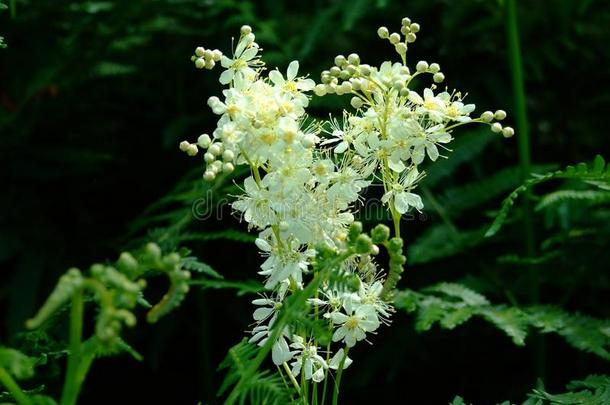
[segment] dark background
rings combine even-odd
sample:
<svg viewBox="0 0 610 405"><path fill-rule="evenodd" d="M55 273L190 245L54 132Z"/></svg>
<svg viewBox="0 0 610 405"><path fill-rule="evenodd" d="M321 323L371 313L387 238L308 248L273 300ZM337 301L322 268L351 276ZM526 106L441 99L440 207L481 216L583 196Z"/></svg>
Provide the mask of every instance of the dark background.
<svg viewBox="0 0 610 405"><path fill-rule="evenodd" d="M204 167L200 158L190 159L177 149L178 142L212 130L216 119L205 104L208 97L219 92L218 71L197 71L189 59L196 45L227 51L241 24L252 24L268 67L284 69L293 58L301 61L301 71L317 80L320 71L329 67L335 54L356 52L370 65L395 56L391 47L377 37L376 28L383 24L396 31L405 15L422 25L418 41L408 50L411 63L421 59L440 63L449 87L466 91L479 110L504 108L515 126L503 2L486 0L336 1L297 2L218 0L17 1L15 14L0 10L0 33L9 47L0 51L0 343L17 346L24 344L23 321L34 313L65 268L116 258L121 250L135 246L170 228L174 217L157 218L148 205L170 193L176 184L197 187ZM606 0L535 0L518 2L533 161L551 168L587 160L609 151L607 120L610 109L610 7ZM530 346L517 347L495 328L477 319L451 332L437 329L421 335L412 330L413 317L397 313L391 327L382 328L369 346L361 343L353 353L355 363L343 376L342 403L380 403L445 404L458 394L478 404L523 400L536 381ZM99 360L92 369L81 399L81 404L174 403L178 404L213 403L222 375L215 370L228 348L240 340L251 319L250 298L227 290L193 291L180 309L153 327L141 322L125 338L146 357L141 364L125 356ZM515 223L490 242L467 234L490 223L489 214L519 181L513 172L498 192L481 199L481 203L456 213L452 223L466 236L452 242L453 252L442 258L414 256L401 287L416 288L440 281L470 280L496 302L502 302L507 289L518 298L526 296L522 282L523 267L498 264L497 256L523 252L519 228ZM540 268L543 285L541 301L607 318L607 236L600 236L595 244L567 246L568 255ZM450 175L430 186L432 193L452 202L447 191L459 185L480 183L501 170L518 166L517 143L490 134L483 147ZM561 389L568 381L607 370L607 365L593 355L575 351L558 337L546 338L544 382L550 391ZM253 279L260 261L254 246L234 241L186 242L187 247L229 279ZM442 223L438 214L430 210L425 217L403 224L408 254L427 230ZM192 221L187 227L190 232L246 228L227 214L223 220ZM322 117L341 108L346 100L331 96L312 103L311 114ZM40 368L50 393L59 393L58 360ZM537 215L536 228L540 242L559 226L555 217ZM190 200L170 207L177 212L188 212ZM587 214L569 209L573 221ZM151 285L153 295L164 287Z"/></svg>

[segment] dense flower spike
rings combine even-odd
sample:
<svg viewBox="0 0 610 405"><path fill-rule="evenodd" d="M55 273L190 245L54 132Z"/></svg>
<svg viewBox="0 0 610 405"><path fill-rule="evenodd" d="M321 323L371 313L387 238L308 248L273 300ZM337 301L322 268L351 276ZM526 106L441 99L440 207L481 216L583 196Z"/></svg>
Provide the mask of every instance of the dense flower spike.
<svg viewBox="0 0 610 405"><path fill-rule="evenodd" d="M348 349L371 335L383 324L388 324L392 312L391 297L405 262L399 228L401 216L411 210L423 210L422 198L414 192L425 174L419 167L425 160L436 161L447 151L454 129L470 123L489 124L493 132L512 137L514 130L498 123L507 116L504 111L486 112L473 118L474 105L465 103L463 93L436 88L445 78L438 63L419 61L412 71L406 64L406 55L409 47L416 39L421 26L404 17L399 33L380 26L376 34L392 43L400 59L399 63L387 61L376 67L363 63L356 53L335 56L333 66L321 73L320 83L299 75L299 62L291 61L285 74L276 69L264 76L264 64L251 27L243 26L232 58L199 46L192 59L197 67L211 69L218 60L224 69L219 81L228 86L221 97L209 97L208 105L220 118L212 135L202 134L195 143L181 142L180 149L193 157L202 148L205 165L204 180L211 181L222 172L230 172L238 165L248 165L252 174L243 182L243 194L232 204L251 228L259 232L256 244L265 258L260 271L269 294L253 301L255 324L250 341L262 345L268 341L285 299L303 288L313 271L313 262L324 249L351 253L332 271L355 283L321 283L315 296L309 299L312 320L326 323L336 347L330 343L323 348L314 332L292 324L284 325L272 344L273 363L283 366L292 379L302 373L304 379L319 382L328 376L329 370L343 369L352 362L346 357ZM355 206L363 190L374 181L382 182L384 189L382 200L392 214L395 230L394 238L386 226L375 227L371 237L362 233L362 226L354 221ZM344 111L342 117L313 123L305 115L312 94L321 97L329 94L348 95L354 111ZM389 272L385 272L376 265L373 257L380 251L376 244L384 245L390 254ZM433 84L419 92L410 88L415 78L430 74Z"/></svg>

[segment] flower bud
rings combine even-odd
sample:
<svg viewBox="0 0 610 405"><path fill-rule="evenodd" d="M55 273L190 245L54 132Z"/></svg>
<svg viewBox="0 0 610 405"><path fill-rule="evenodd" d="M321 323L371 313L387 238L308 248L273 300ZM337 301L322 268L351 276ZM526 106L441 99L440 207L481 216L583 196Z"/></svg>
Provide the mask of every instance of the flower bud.
<svg viewBox="0 0 610 405"><path fill-rule="evenodd" d="M359 65L360 61L360 59L359 55L355 53L350 53L352 54L348 55L348 62L353 65Z"/></svg>
<svg viewBox="0 0 610 405"><path fill-rule="evenodd" d="M205 63L205 68L209 70L213 69L215 65L215 63L213 59L207 59Z"/></svg>
<svg viewBox="0 0 610 405"><path fill-rule="evenodd" d="M408 43L412 43L416 41L417 37L414 33L410 32L410 33L406 35L406 37L405 41Z"/></svg>
<svg viewBox="0 0 610 405"><path fill-rule="evenodd" d="M370 65L367 64L363 64L358 66L358 69L361 75L362 74L363 76L367 76L371 74L371 69Z"/></svg>
<svg viewBox="0 0 610 405"><path fill-rule="evenodd" d="M195 59L195 67L198 69L202 69L205 67L206 63L206 62L202 57Z"/></svg>
<svg viewBox="0 0 610 405"><path fill-rule="evenodd" d="M423 72L427 70L429 66L427 62L425 61L419 61L416 66L416 70L419 72Z"/></svg>
<svg viewBox="0 0 610 405"><path fill-rule="evenodd" d="M505 138L509 138L513 136L514 134L514 129L511 127L504 127L502 130L502 134Z"/></svg>
<svg viewBox="0 0 610 405"><path fill-rule="evenodd" d="M396 33L392 33L389 37L390 43L395 44L397 44L399 41L400 43L400 34Z"/></svg>
<svg viewBox="0 0 610 405"><path fill-rule="evenodd" d="M215 156L219 156L221 153L221 146L219 143L215 143L211 145L210 145L208 149L208 153L210 153Z"/></svg>
<svg viewBox="0 0 610 405"><path fill-rule="evenodd" d="M186 148L186 153L190 156L194 156L198 153L198 149L196 145L192 144L189 144L187 150Z"/></svg>
<svg viewBox="0 0 610 405"><path fill-rule="evenodd" d="M503 110L497 110L494 114L494 118L499 121L500 121L506 118L507 113Z"/></svg>
<svg viewBox="0 0 610 405"><path fill-rule="evenodd" d="M225 173L230 173L234 171L234 166L232 163L228 162L227 162L222 165L222 171Z"/></svg>
<svg viewBox="0 0 610 405"><path fill-rule="evenodd" d="M234 158L234 152L230 150L225 150L222 154L222 156L223 160L228 161L232 161Z"/></svg>
<svg viewBox="0 0 610 405"><path fill-rule="evenodd" d="M411 19L407 17L403 17L405 18L402 18L401 22L402 26L410 26L411 24Z"/></svg>
<svg viewBox="0 0 610 405"><path fill-rule="evenodd" d="M202 57L203 56L205 51L204 47L197 47L195 51L195 55L198 57Z"/></svg>
<svg viewBox="0 0 610 405"><path fill-rule="evenodd" d="M371 231L371 235L373 243L381 243L385 242L389 239L390 235L390 229L386 226L387 225L379 224Z"/></svg>
<svg viewBox="0 0 610 405"><path fill-rule="evenodd" d="M208 149L207 148L209 147L211 143L211 139L209 135L207 134L203 134L199 136L197 140L197 143L200 147Z"/></svg>
<svg viewBox="0 0 610 405"><path fill-rule="evenodd" d="M341 73L342 71L339 67L335 66L334 66L329 69L329 71L330 75L334 77L338 77Z"/></svg>
<svg viewBox="0 0 610 405"><path fill-rule="evenodd" d="M486 111L482 113L480 117L482 121L488 123L492 121L494 117L494 114L490 111Z"/></svg>
<svg viewBox="0 0 610 405"><path fill-rule="evenodd" d="M219 50L214 48L212 58L215 62L219 62L220 61L222 57L222 52Z"/></svg>
<svg viewBox="0 0 610 405"><path fill-rule="evenodd" d="M412 23L410 26L410 30L414 33L416 33L420 31L420 25L416 23Z"/></svg>
<svg viewBox="0 0 610 405"><path fill-rule="evenodd" d="M444 81L445 77L443 73L439 72L433 75L433 81L436 83L440 83Z"/></svg>
<svg viewBox="0 0 610 405"><path fill-rule="evenodd" d="M251 33L252 32L252 28L248 25L243 25L240 30L241 34L243 35L247 35Z"/></svg>
<svg viewBox="0 0 610 405"><path fill-rule="evenodd" d="M352 107L356 109L360 109L363 105L364 104L361 98L356 96L355 96L351 98L350 103Z"/></svg>
<svg viewBox="0 0 610 405"><path fill-rule="evenodd" d="M211 163L215 161L215 156L211 153L208 152L204 154L204 161L207 163Z"/></svg>
<svg viewBox="0 0 610 405"><path fill-rule="evenodd" d="M205 171L205 172L203 175L204 180L210 182L214 180L215 179L215 175L214 172L210 171Z"/></svg>
<svg viewBox="0 0 610 405"><path fill-rule="evenodd" d="M347 63L347 59L342 55L337 55L334 59L335 66L342 67Z"/></svg>
<svg viewBox="0 0 610 405"><path fill-rule="evenodd" d="M205 50L202 56L205 58L203 59L209 60L213 58L213 51L208 49L209 50Z"/></svg>
<svg viewBox="0 0 610 405"><path fill-rule="evenodd" d="M503 132L502 131L502 125L500 123L496 122L492 124L491 127L492 132L497 133Z"/></svg>
<svg viewBox="0 0 610 405"><path fill-rule="evenodd" d="M180 141L179 147L181 151L185 152L187 151L190 144L188 141L182 141L181 143Z"/></svg>
<svg viewBox="0 0 610 405"><path fill-rule="evenodd" d="M371 252L373 244L370 237L368 235L364 234L360 234L356 239L355 244L355 249L356 253L362 254L366 254Z"/></svg>
<svg viewBox="0 0 610 405"><path fill-rule="evenodd" d="M440 65L437 63L431 63L429 67L429 71L432 73L438 73L440 70Z"/></svg>
<svg viewBox="0 0 610 405"><path fill-rule="evenodd" d="M322 97L322 96L326 95L327 91L326 90L326 86L323 84L317 84L314 88L313 90L316 96Z"/></svg>
<svg viewBox="0 0 610 405"><path fill-rule="evenodd" d="M400 42L394 46L398 54L403 55L407 53L407 46L405 43L401 42Z"/></svg>
<svg viewBox="0 0 610 405"><path fill-rule="evenodd" d="M377 31L378 36L382 39L388 38L389 34L389 32L387 28L383 26L381 27L379 27Z"/></svg>

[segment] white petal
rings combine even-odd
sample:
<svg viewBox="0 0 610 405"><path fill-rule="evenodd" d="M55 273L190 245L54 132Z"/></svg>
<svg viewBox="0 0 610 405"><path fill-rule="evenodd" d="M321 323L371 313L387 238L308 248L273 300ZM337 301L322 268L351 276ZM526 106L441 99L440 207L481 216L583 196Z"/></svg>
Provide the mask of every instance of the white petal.
<svg viewBox="0 0 610 405"><path fill-rule="evenodd" d="M409 208L409 204L406 195L408 193L402 192L395 194L394 205L396 210L401 214L403 214L407 212Z"/></svg>
<svg viewBox="0 0 610 405"><path fill-rule="evenodd" d="M296 61L293 61L289 64L287 72L287 79L289 80L293 80L296 76L298 72L299 66L299 62L295 60Z"/></svg>
<svg viewBox="0 0 610 405"><path fill-rule="evenodd" d="M253 317L256 321L260 321L266 318L273 312L273 308L259 308L254 311L253 316Z"/></svg>
<svg viewBox="0 0 610 405"><path fill-rule="evenodd" d="M269 78L275 85L279 86L283 86L285 83L285 81L281 73L277 70L272 70L269 74Z"/></svg>
<svg viewBox="0 0 610 405"><path fill-rule="evenodd" d="M220 83L222 84L226 84L230 83L234 76L235 71L231 68L232 69L225 70L221 75L219 79Z"/></svg>

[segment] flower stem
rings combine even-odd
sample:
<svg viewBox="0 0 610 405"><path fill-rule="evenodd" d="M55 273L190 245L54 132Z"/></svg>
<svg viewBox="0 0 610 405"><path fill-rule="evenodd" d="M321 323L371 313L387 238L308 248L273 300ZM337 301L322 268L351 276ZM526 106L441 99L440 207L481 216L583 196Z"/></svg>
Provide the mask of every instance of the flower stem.
<svg viewBox="0 0 610 405"><path fill-rule="evenodd" d="M337 405L338 401L339 389L342 375L345 363L346 360L348 355L349 347L346 347L344 351L344 355L339 366L335 382L333 393L333 398L332 403L333 405Z"/></svg>
<svg viewBox="0 0 610 405"><path fill-rule="evenodd" d="M285 361L282 365L286 372L290 380L298 392L300 392L300 387L288 365Z"/></svg>
<svg viewBox="0 0 610 405"><path fill-rule="evenodd" d="M18 384L4 368L0 366L0 383L8 390L15 400L20 405L30 405L33 403L30 399L22 390Z"/></svg>
<svg viewBox="0 0 610 405"><path fill-rule="evenodd" d="M72 305L70 315L70 327L68 365L60 405L75 405L82 381L79 377L79 371L81 360L81 347L83 319L84 306L83 293L82 289L78 289L73 295L72 300Z"/></svg>
<svg viewBox="0 0 610 405"><path fill-rule="evenodd" d="M523 72L522 56L520 46L519 29L517 17L517 5L515 0L505 0L505 13L509 56L512 78L512 84L517 132L521 178L522 182L528 178L531 172L531 158L529 129L526 105L525 86ZM531 258L536 255L536 246L531 199L531 191L529 187L524 193L523 203L523 228L526 257ZM540 336L535 339L533 346L534 356L534 362L537 378L543 380L545 372L545 349L544 339ZM531 304L539 304L540 287L539 278L535 267L531 265L526 267L529 277L529 297Z"/></svg>

